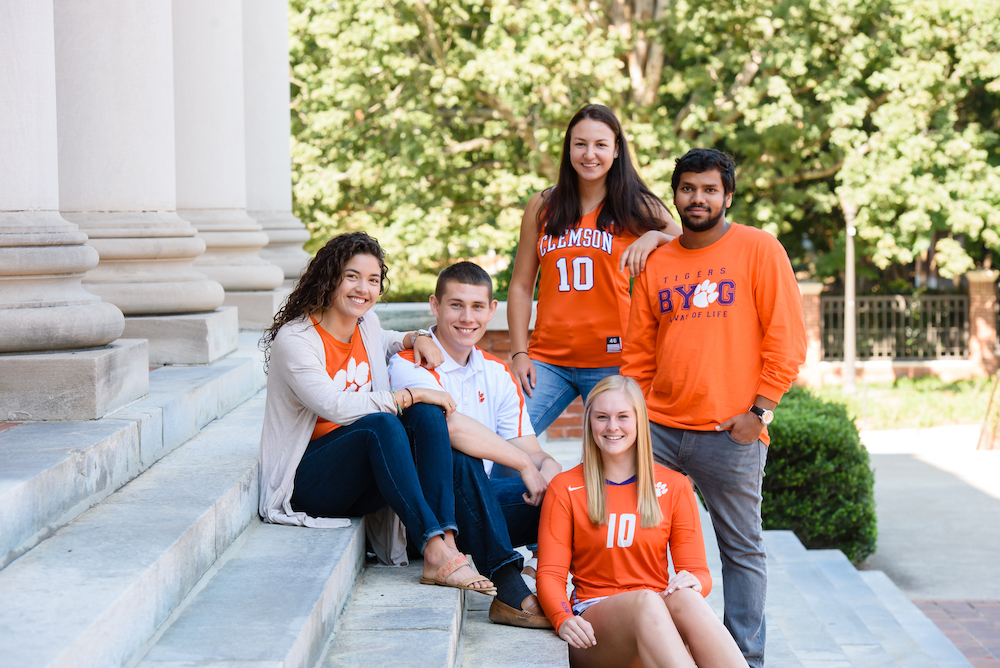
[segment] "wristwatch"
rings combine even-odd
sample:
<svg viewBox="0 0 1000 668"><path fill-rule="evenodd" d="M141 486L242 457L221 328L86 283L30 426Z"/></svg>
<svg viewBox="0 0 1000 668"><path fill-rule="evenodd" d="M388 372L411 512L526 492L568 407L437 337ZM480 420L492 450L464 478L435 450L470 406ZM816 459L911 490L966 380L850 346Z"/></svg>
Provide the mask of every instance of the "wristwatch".
<svg viewBox="0 0 1000 668"><path fill-rule="evenodd" d="M432 335L430 330L426 329L417 329L414 334L414 338L421 336L431 337Z"/></svg>
<svg viewBox="0 0 1000 668"><path fill-rule="evenodd" d="M762 424L766 426L770 424L774 418L774 413L770 410L760 408L755 405L752 405L748 410L758 416Z"/></svg>

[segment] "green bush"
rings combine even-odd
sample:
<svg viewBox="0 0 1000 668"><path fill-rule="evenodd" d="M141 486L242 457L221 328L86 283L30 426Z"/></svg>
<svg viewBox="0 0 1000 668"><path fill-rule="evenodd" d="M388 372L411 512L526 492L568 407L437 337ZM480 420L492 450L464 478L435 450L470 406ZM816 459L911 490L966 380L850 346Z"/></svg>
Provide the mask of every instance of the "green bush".
<svg viewBox="0 0 1000 668"><path fill-rule="evenodd" d="M843 405L824 401L800 388L793 388L782 401L770 429L771 440L763 485L763 523L765 529L787 529L793 531L807 548L839 548L856 564L874 552L877 534L873 488L874 478L867 452L860 442L858 431Z"/></svg>

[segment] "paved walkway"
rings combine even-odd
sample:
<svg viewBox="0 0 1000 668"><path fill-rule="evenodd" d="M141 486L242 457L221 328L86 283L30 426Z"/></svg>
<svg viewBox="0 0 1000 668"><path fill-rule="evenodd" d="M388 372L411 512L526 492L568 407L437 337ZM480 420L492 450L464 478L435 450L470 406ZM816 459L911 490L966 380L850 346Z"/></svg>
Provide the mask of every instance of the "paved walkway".
<svg viewBox="0 0 1000 668"><path fill-rule="evenodd" d="M879 528L878 549L861 567L884 571L956 645L976 668L1000 668L1000 451L976 451L979 429L978 425L862 432L862 439L869 451L876 476L875 490Z"/></svg>

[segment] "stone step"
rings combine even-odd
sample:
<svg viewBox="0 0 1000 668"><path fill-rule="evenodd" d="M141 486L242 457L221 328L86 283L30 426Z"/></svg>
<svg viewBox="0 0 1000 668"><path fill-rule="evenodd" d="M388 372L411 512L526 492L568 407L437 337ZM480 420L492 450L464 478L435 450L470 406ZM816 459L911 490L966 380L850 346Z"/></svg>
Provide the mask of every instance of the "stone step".
<svg viewBox="0 0 1000 668"><path fill-rule="evenodd" d="M768 586L766 610L768 626L767 653L771 651L771 641L775 630L780 630L795 657L804 668L854 668L854 664L842 648L831 635L823 622L814 612L806 599L796 586L792 577L786 572L782 563L776 559L768 559Z"/></svg>
<svg viewBox="0 0 1000 668"><path fill-rule="evenodd" d="M4 567L77 516L105 498L175 448L196 435L206 425L225 414L260 390L266 382L255 336L243 334L239 351L210 365L193 367L179 366L164 367L150 372L148 396L101 419L87 422L38 422L22 424L0 433L0 566Z"/></svg>
<svg viewBox="0 0 1000 668"><path fill-rule="evenodd" d="M0 655L6 665L28 668L39 666L123 666L136 659L158 628L257 514L258 488L258 451L264 401L263 391L213 423L138 477L0 571Z"/></svg>
<svg viewBox="0 0 1000 668"><path fill-rule="evenodd" d="M899 665L849 605L839 599L836 588L811 558L809 553L792 531L771 531L764 534L769 558L769 580L773 564L780 567L791 583L799 592L813 614L822 624L828 635L839 647L855 668L895 668ZM790 635L786 626L786 636Z"/></svg>
<svg viewBox="0 0 1000 668"><path fill-rule="evenodd" d="M863 579L848 558L839 550L809 550L807 555L834 585L834 594L841 603L850 607L896 662L900 666L908 668L934 668L939 665L924 652Z"/></svg>
<svg viewBox="0 0 1000 668"><path fill-rule="evenodd" d="M860 571L859 575L922 650L942 668L970 668L971 664L931 620L927 618L882 571Z"/></svg>
<svg viewBox="0 0 1000 668"><path fill-rule="evenodd" d="M194 665L206 668L242 665L306 668L315 665L362 567L364 559L364 530L357 518L350 527L341 529L319 529L263 524L255 520L179 608L138 667L142 668L175 668Z"/></svg>
<svg viewBox="0 0 1000 668"><path fill-rule="evenodd" d="M721 558L716 537L709 513L699 501L700 513L706 549L706 558L712 578L712 591L706 599L721 621L724 617L724 589ZM765 612L767 623L766 658L767 664L784 668L802 668L802 665L778 624L771 619L772 599L768 597Z"/></svg>
<svg viewBox="0 0 1000 668"><path fill-rule="evenodd" d="M404 568L372 566L363 571L354 587L351 599L320 662L321 668L370 668L374 666L392 666L396 668L455 668L464 617L464 601L466 597L488 599L483 595L446 587L419 585L423 561L417 561Z"/></svg>
<svg viewBox="0 0 1000 668"><path fill-rule="evenodd" d="M465 668L569 668L568 645L551 630L521 628L491 623L487 615L492 599L478 595L467 595L466 600L466 619L462 637L461 665Z"/></svg>

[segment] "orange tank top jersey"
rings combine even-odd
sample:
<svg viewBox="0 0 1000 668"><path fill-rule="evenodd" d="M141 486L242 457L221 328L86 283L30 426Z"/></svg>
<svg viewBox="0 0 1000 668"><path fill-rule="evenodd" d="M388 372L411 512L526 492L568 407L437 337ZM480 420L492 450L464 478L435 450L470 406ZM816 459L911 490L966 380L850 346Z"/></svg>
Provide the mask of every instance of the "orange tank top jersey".
<svg viewBox="0 0 1000 668"><path fill-rule="evenodd" d="M566 593L567 571L573 574L574 602L645 589L662 592L669 583L667 552L669 548L675 571L686 570L701 581L703 597L708 595L711 585L698 509L692 488L685 475L654 464L655 489L664 520L657 527L641 528L637 507L636 484L606 484L608 520L606 526L595 526L589 519L582 464L555 477L548 486L543 502L539 528L538 598L546 614L556 628L573 615Z"/></svg>
<svg viewBox="0 0 1000 668"><path fill-rule="evenodd" d="M344 343L336 339L312 319L323 343L326 363L326 369L339 391L354 392L368 392L371 388L371 376L367 354L362 341L359 329L356 327L350 343ZM312 440L328 434L341 426L318 416L311 438Z"/></svg>
<svg viewBox="0 0 1000 668"><path fill-rule="evenodd" d="M580 219L578 225L556 238L542 232L536 248L541 270L536 321L528 351L531 358L554 365L587 368L620 366L623 337L627 327L630 305L628 272L619 272L618 267L624 249L638 238L632 235L617 236L597 229L596 224L601 206Z"/></svg>

